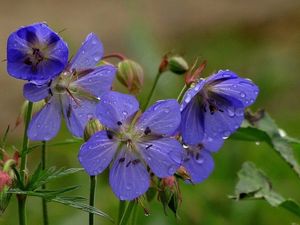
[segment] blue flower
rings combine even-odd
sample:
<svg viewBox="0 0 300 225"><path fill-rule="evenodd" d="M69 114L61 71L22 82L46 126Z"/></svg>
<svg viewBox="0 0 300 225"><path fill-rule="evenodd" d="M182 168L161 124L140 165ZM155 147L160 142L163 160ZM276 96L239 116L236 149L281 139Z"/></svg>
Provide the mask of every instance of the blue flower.
<svg viewBox="0 0 300 225"><path fill-rule="evenodd" d="M150 178L148 166L157 177L161 178L170 176L174 174L181 164L183 151L182 146L176 139L171 137L178 127L180 123L180 107L176 100L169 100L159 101L152 106L140 116L139 105L136 99L132 96L114 92L103 94L96 110L96 115L102 124L108 128L93 135L86 143L82 145L78 157L81 164L89 175L97 175L107 168L112 161L112 165L110 171L109 180L113 191L120 200L131 200L145 193L149 187L150 183Z"/></svg>
<svg viewBox="0 0 300 225"><path fill-rule="evenodd" d="M65 67L68 61L68 48L66 43L53 31L44 23L38 23L23 27L22 27L10 35L7 42L7 70L10 75L16 78L30 81L41 84L57 76Z"/></svg>
<svg viewBox="0 0 300 225"><path fill-rule="evenodd" d="M236 74L228 70L224 71L221 70L217 73L212 75L206 79L202 79L191 87L185 94L181 106L181 113L182 117L180 129L183 137L183 142L189 145L196 145L200 143L205 139L209 142L220 141L220 139L225 139L232 133L239 128L244 118L244 109L254 103L259 92L258 87L250 80L238 77Z"/></svg>
<svg viewBox="0 0 300 225"><path fill-rule="evenodd" d="M111 90L112 83L114 79L116 70L114 66L110 65L96 66L102 57L103 53L103 47L100 41L95 34L90 33L75 56L60 75L56 78L43 85L39 85L32 83L28 83L24 85L23 93L26 99L33 102L39 101L45 99L47 104L37 113L33 117L29 125L28 132L28 137L32 140L50 140L57 134L60 128L62 114L65 119L68 128L74 136L82 137L86 123L90 119L95 117L95 113L96 105L100 97L103 93Z"/></svg>
<svg viewBox="0 0 300 225"><path fill-rule="evenodd" d="M184 156L182 165L186 170L191 178L188 182L194 183L193 184L201 182L208 178L212 172L214 168L214 162L211 153L218 151L219 149L222 145L224 141L223 139L217 139L213 141L209 141L205 138L202 142L196 145L183 145L184 149Z"/></svg>

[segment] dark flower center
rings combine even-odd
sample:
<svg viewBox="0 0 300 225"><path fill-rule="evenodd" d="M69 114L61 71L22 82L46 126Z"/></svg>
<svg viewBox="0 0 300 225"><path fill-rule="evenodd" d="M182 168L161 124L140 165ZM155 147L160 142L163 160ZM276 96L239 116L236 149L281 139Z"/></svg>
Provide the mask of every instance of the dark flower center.
<svg viewBox="0 0 300 225"><path fill-rule="evenodd" d="M32 52L25 58L24 63L27 65L32 66L32 69L35 70L37 69L38 64L44 60L45 58L43 54L40 50L39 48L32 48Z"/></svg>

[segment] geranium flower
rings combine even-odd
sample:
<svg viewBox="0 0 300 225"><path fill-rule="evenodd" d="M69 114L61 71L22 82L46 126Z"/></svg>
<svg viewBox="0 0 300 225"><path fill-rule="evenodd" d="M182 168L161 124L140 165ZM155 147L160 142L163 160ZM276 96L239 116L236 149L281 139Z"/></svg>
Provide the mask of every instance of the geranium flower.
<svg viewBox="0 0 300 225"><path fill-rule="evenodd" d="M110 171L109 180L113 191L120 200L131 200L145 193L149 187L150 183L150 178L148 166L157 177L162 178L170 176L174 174L181 164L183 151L181 144L176 139L171 136L178 127L180 123L180 107L176 100L169 100L159 101L152 106L139 117L139 105L136 99L132 96L114 92L103 94L96 110L96 115L100 121L108 129L96 133L84 144L81 147L78 158L81 164L89 175L98 175L112 163Z"/></svg>
<svg viewBox="0 0 300 225"><path fill-rule="evenodd" d="M7 70L10 75L16 78L30 81L41 84L46 82L55 77L64 69L68 61L68 48L66 43L53 31L44 23L37 23L28 26L22 27L10 35L7 42Z"/></svg>
<svg viewBox="0 0 300 225"><path fill-rule="evenodd" d="M224 71L221 70L217 73L212 75L206 79L202 79L194 85L185 93L181 106L182 117L181 124L181 131L184 143L191 145L197 145L205 138L209 143L219 139L225 139L232 133L239 128L244 118L244 109L254 103L259 92L258 87L250 80L238 77L236 74L228 70Z"/></svg>
<svg viewBox="0 0 300 225"><path fill-rule="evenodd" d="M62 114L64 117L68 128L74 136L82 137L86 123L91 118L95 117L95 108L100 96L105 92L111 90L112 83L114 79L116 70L114 66L110 65L104 65L95 67L102 57L103 53L103 48L101 43L95 34L90 33L75 56L67 66L60 76L55 79L48 82L47 84L39 85L32 83L28 83L24 85L23 95L30 101L35 102L46 98L46 105L37 113L33 117L29 125L28 131L28 137L32 140L50 140L57 134L60 128Z"/></svg>

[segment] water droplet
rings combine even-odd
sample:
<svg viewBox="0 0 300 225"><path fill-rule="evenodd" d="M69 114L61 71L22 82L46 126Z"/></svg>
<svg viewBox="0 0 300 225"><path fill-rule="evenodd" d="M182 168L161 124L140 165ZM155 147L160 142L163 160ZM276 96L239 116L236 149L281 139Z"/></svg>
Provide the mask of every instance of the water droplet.
<svg viewBox="0 0 300 225"><path fill-rule="evenodd" d="M240 96L243 98L246 96L244 92L240 92Z"/></svg>
<svg viewBox="0 0 300 225"><path fill-rule="evenodd" d="M234 108L230 107L227 109L229 117L234 117L235 116L235 112Z"/></svg>
<svg viewBox="0 0 300 225"><path fill-rule="evenodd" d="M255 142L255 143L258 147L260 144L260 142Z"/></svg>
<svg viewBox="0 0 300 225"><path fill-rule="evenodd" d="M125 117L126 115L127 117L128 113L127 111L123 111L122 113Z"/></svg>
<svg viewBox="0 0 300 225"><path fill-rule="evenodd" d="M95 41L94 39L92 42L93 45L96 45L97 43L96 39Z"/></svg>
<svg viewBox="0 0 300 225"><path fill-rule="evenodd" d="M223 134L223 139L227 139L229 136L231 132L229 131L224 131Z"/></svg>
<svg viewBox="0 0 300 225"><path fill-rule="evenodd" d="M200 85L196 85L194 89L195 91L199 91L200 89Z"/></svg>
<svg viewBox="0 0 300 225"><path fill-rule="evenodd" d="M285 131L281 129L278 129L279 135L282 137L286 137L287 135Z"/></svg>
<svg viewBox="0 0 300 225"><path fill-rule="evenodd" d="M189 94L187 94L184 101L187 103L189 103L191 100L191 95Z"/></svg>
<svg viewBox="0 0 300 225"><path fill-rule="evenodd" d="M101 59L99 58L101 57L97 56L93 58L95 59L94 60L97 62Z"/></svg>

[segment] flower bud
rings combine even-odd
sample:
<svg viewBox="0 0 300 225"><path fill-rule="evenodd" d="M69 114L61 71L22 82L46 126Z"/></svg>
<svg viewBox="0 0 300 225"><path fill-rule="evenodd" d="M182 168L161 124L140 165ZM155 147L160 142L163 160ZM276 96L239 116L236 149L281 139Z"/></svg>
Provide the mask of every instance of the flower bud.
<svg viewBox="0 0 300 225"><path fill-rule="evenodd" d="M144 79L144 73L142 67L136 62L132 60L126 59L125 59L118 64L117 78L123 85L127 87L130 93L135 94L139 93L143 85Z"/></svg>
<svg viewBox="0 0 300 225"><path fill-rule="evenodd" d="M103 130L104 128L104 127L100 122L98 119L92 118L87 122L84 132L84 140L87 141L88 141L90 137L99 131Z"/></svg>
<svg viewBox="0 0 300 225"><path fill-rule="evenodd" d="M0 170L0 216L3 214L8 205L12 194L7 192L12 185L12 179L9 175L9 174L5 172Z"/></svg>
<svg viewBox="0 0 300 225"><path fill-rule="evenodd" d="M189 66L188 64L183 57L179 56L173 56L169 58L168 61L169 70L174 73L179 75L183 74L189 70Z"/></svg>
<svg viewBox="0 0 300 225"><path fill-rule="evenodd" d="M180 166L176 173L178 176L184 180L189 181L191 180L191 178L186 169L182 166Z"/></svg>
<svg viewBox="0 0 300 225"><path fill-rule="evenodd" d="M170 177L162 178L162 185L165 187L173 188L175 186L176 182L176 178L173 176L168 176Z"/></svg>
<svg viewBox="0 0 300 225"><path fill-rule="evenodd" d="M12 184L12 180L8 173L3 171L0 171L0 192L4 191L7 188Z"/></svg>

